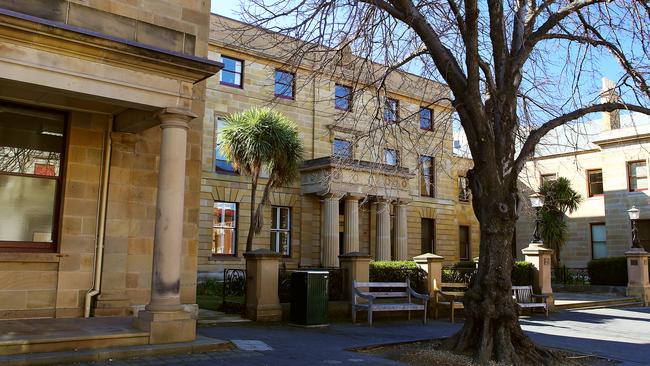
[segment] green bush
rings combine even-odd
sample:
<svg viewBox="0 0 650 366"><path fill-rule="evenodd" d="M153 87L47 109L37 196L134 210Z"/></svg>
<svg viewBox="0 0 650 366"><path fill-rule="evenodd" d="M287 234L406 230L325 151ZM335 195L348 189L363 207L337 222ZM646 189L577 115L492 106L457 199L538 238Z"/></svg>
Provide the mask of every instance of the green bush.
<svg viewBox="0 0 650 366"><path fill-rule="evenodd" d="M527 262L523 261L516 261L513 266L511 275L512 281L512 286L519 286L532 285L534 280L534 272L535 268L532 263Z"/></svg>
<svg viewBox="0 0 650 366"><path fill-rule="evenodd" d="M477 265L476 262L472 261L460 261L456 263L453 266L454 269L475 269Z"/></svg>
<svg viewBox="0 0 650 366"><path fill-rule="evenodd" d="M223 290L223 283L213 278L206 278L197 283L197 287L196 294L200 296L203 295L216 296L214 295L222 296Z"/></svg>
<svg viewBox="0 0 650 366"><path fill-rule="evenodd" d="M427 273L422 268L418 267L416 263L412 261L371 261L369 269L369 280L372 282L404 282L408 277L410 280L411 287L416 291L420 293L426 293L426 281Z"/></svg>
<svg viewBox="0 0 650 366"><path fill-rule="evenodd" d="M588 262L588 272L591 285L602 285L623 286L627 285L628 280L627 275L627 262L625 257L612 257L610 258L594 259Z"/></svg>

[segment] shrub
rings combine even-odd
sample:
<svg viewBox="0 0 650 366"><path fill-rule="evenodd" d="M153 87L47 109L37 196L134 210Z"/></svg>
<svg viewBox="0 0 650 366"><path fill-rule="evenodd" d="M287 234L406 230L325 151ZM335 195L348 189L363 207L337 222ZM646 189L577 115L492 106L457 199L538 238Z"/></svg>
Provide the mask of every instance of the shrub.
<svg viewBox="0 0 650 366"><path fill-rule="evenodd" d="M460 261L456 263L453 266L454 269L475 269L477 265L476 262L472 261Z"/></svg>
<svg viewBox="0 0 650 366"><path fill-rule="evenodd" d="M628 280L627 275L627 262L625 257L612 257L610 258L594 259L588 262L588 272L590 280L590 284L595 285L602 285L623 286L627 285Z"/></svg>
<svg viewBox="0 0 650 366"><path fill-rule="evenodd" d="M534 272L535 268L532 263L527 262L523 261L516 261L513 266L511 275L512 281L512 286L517 286L532 285L534 280Z"/></svg>
<svg viewBox="0 0 650 366"><path fill-rule="evenodd" d="M206 278L197 283L196 294L200 296L202 295L213 296L217 295L221 296L223 292L223 283L213 278Z"/></svg>
<svg viewBox="0 0 650 366"><path fill-rule="evenodd" d="M411 286L415 291L422 293L426 293L426 279L427 275L426 271L419 267L412 261L371 261L369 269L369 280L372 282L402 282L409 278Z"/></svg>

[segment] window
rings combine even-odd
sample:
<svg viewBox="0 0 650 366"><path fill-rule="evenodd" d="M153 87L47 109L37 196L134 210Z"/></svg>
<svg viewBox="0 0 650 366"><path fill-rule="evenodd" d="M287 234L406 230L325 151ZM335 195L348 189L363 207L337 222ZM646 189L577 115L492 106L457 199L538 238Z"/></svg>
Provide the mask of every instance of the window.
<svg viewBox="0 0 650 366"><path fill-rule="evenodd" d="M346 140L340 139L334 139L332 147L332 153L333 157L341 159L353 159L353 154L351 142Z"/></svg>
<svg viewBox="0 0 650 366"><path fill-rule="evenodd" d="M430 156L424 156L424 155L420 157L420 192L421 196L435 197L435 175L434 158Z"/></svg>
<svg viewBox="0 0 650 366"><path fill-rule="evenodd" d="M384 120L387 122L396 123L399 117L398 114L399 107L399 103L397 99L387 98L385 102L384 111Z"/></svg>
<svg viewBox="0 0 650 366"><path fill-rule="evenodd" d="M215 133L214 137L215 145L215 172L220 173L226 172L227 173L234 173L235 171L233 167L226 159L225 155L222 153L221 148L223 142L222 140L221 133L226 125L225 119L221 117L216 117L215 126Z"/></svg>
<svg viewBox="0 0 650 366"><path fill-rule="evenodd" d="M213 222L213 231L212 254L215 255L227 255L236 256L237 218L237 203L214 201Z"/></svg>
<svg viewBox="0 0 650 366"><path fill-rule="evenodd" d="M628 187L630 192L637 191L645 191L648 187L647 176L646 161L636 161L627 163L628 179Z"/></svg>
<svg viewBox="0 0 650 366"><path fill-rule="evenodd" d="M420 110L420 128L424 130L432 131L433 129L433 122L432 118L433 114L431 109L423 107L421 107Z"/></svg>
<svg viewBox="0 0 650 366"><path fill-rule="evenodd" d="M11 251L54 251L56 248L60 194L62 184L61 173L65 140L65 118L63 114L8 105L0 103L0 249Z"/></svg>
<svg viewBox="0 0 650 366"><path fill-rule="evenodd" d="M335 87L335 108L341 110L346 111L350 111L352 106L352 88L342 85L336 84Z"/></svg>
<svg viewBox="0 0 650 366"><path fill-rule="evenodd" d="M606 227L604 223L594 223L590 225L591 235L592 257L593 259L604 258L608 256L607 250L606 237Z"/></svg>
<svg viewBox="0 0 650 366"><path fill-rule="evenodd" d="M388 165L395 166L399 165L399 155L397 150L393 149L385 148L384 151L384 163Z"/></svg>
<svg viewBox="0 0 650 366"><path fill-rule="evenodd" d="M595 170L587 170L588 184L588 196L591 197L598 195L603 195L603 184L602 169L597 169Z"/></svg>
<svg viewBox="0 0 650 366"><path fill-rule="evenodd" d="M471 255L470 248L470 235L469 226L459 226L459 260L469 260Z"/></svg>
<svg viewBox="0 0 650 366"><path fill-rule="evenodd" d="M291 209L287 207L272 206L271 242L270 246L270 250L280 253L285 256L290 256L291 246Z"/></svg>
<svg viewBox="0 0 650 366"><path fill-rule="evenodd" d="M540 177L540 186L544 184L545 182L549 181L553 181L557 180L557 174L555 173L550 173L548 174L541 174Z"/></svg>
<svg viewBox="0 0 650 366"><path fill-rule="evenodd" d="M289 99L294 99L295 95L295 74L288 72L280 70L275 70L275 96L282 98Z"/></svg>
<svg viewBox="0 0 650 366"><path fill-rule="evenodd" d="M471 192L469 188L469 182L467 177L459 176L458 181L459 197L459 201L464 202L469 202L469 201L471 197Z"/></svg>
<svg viewBox="0 0 650 366"><path fill-rule="evenodd" d="M421 254L428 253L435 253L435 220L428 218L421 218Z"/></svg>
<svg viewBox="0 0 650 366"><path fill-rule="evenodd" d="M225 85L241 88L243 88L243 69L244 61L228 57L222 56L222 61L224 66L220 74L220 84Z"/></svg>

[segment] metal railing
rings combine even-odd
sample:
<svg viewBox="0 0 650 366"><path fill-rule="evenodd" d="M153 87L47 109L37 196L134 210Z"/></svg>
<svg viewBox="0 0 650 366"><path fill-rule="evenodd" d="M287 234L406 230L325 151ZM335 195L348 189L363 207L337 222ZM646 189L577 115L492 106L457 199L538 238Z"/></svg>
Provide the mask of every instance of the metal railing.
<svg viewBox="0 0 650 366"><path fill-rule="evenodd" d="M224 276L221 311L228 313L243 313L245 309L246 279L246 271L243 269L224 269Z"/></svg>
<svg viewBox="0 0 650 366"><path fill-rule="evenodd" d="M555 268L552 272L552 284L573 285L585 285L589 284L589 276L587 268L569 268L565 266Z"/></svg>

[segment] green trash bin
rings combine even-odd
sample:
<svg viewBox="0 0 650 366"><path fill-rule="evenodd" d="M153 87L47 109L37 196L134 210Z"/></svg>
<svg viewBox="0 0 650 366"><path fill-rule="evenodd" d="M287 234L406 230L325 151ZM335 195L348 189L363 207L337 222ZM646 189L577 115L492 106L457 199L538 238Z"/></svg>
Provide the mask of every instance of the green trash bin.
<svg viewBox="0 0 650 366"><path fill-rule="evenodd" d="M290 316L291 322L295 324L311 326L328 324L328 282L329 272L320 270L300 270L292 272L291 277L291 297Z"/></svg>

